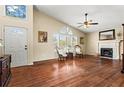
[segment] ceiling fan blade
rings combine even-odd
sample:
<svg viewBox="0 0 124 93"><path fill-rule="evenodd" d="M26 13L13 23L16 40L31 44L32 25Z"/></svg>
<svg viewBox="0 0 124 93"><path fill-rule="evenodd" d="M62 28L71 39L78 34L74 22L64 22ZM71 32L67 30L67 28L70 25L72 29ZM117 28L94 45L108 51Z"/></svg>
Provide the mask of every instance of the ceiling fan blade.
<svg viewBox="0 0 124 93"><path fill-rule="evenodd" d="M89 25L98 25L98 23L89 23Z"/></svg>
<svg viewBox="0 0 124 93"><path fill-rule="evenodd" d="M78 28L82 27L83 25L84 24L80 25L79 24Z"/></svg>
<svg viewBox="0 0 124 93"><path fill-rule="evenodd" d="M78 23L76 24L84 24L80 22Z"/></svg>

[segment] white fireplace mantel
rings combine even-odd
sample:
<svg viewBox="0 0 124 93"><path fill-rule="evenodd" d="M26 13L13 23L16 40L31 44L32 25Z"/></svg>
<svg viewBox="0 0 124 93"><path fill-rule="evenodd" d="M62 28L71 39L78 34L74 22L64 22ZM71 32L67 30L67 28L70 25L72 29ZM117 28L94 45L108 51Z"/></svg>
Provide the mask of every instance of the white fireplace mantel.
<svg viewBox="0 0 124 93"><path fill-rule="evenodd" d="M109 41L99 41L98 44L98 51L100 55L100 52L101 48L112 48L113 50L113 59L119 59L119 40L113 40Z"/></svg>

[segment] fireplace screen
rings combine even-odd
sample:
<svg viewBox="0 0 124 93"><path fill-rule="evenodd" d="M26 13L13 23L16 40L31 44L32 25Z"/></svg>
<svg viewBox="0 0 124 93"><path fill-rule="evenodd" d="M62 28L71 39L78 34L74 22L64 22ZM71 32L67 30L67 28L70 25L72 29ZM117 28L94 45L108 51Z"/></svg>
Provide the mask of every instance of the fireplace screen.
<svg viewBox="0 0 124 93"><path fill-rule="evenodd" d="M101 48L101 56L108 57L112 58L113 56L113 49L111 48Z"/></svg>

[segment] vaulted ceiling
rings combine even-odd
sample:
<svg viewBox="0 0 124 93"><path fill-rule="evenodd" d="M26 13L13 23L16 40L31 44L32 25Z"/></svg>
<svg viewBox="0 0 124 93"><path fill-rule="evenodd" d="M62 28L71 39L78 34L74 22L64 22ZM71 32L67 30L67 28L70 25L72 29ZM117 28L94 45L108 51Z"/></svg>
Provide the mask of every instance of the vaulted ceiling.
<svg viewBox="0 0 124 93"><path fill-rule="evenodd" d="M36 8L48 15L51 16L56 19L61 21L78 29L85 32L88 32L101 31L109 29L113 29L117 27L121 27L121 24L124 23L124 5L37 5ZM91 26L88 28L80 27L82 28L76 27L79 25L76 23L80 22L84 22L84 15L87 11L88 15L88 19L90 20L90 19L94 21L92 22L98 22L99 24L100 25Z"/></svg>

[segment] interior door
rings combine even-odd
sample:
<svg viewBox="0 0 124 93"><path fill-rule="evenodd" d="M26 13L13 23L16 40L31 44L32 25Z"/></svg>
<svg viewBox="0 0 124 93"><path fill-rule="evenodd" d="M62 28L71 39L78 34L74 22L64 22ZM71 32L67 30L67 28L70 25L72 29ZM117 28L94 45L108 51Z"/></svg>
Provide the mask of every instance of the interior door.
<svg viewBox="0 0 124 93"><path fill-rule="evenodd" d="M17 27L5 27L5 54L11 54L12 58L12 64L11 62L12 67L23 66L23 65L27 65L27 36L26 31L27 33L26 29Z"/></svg>

